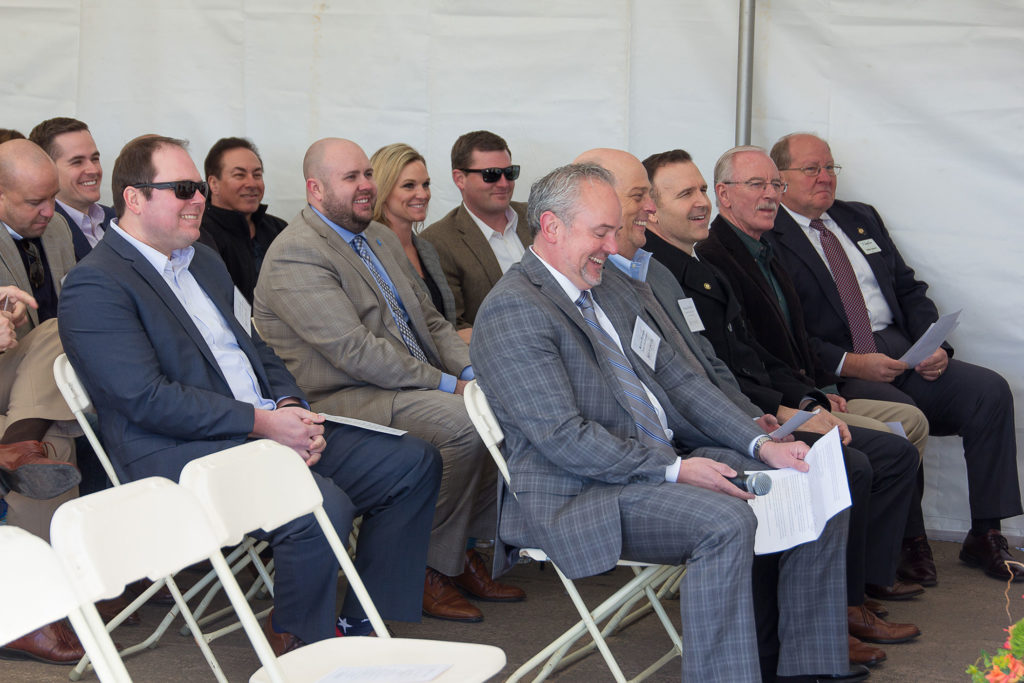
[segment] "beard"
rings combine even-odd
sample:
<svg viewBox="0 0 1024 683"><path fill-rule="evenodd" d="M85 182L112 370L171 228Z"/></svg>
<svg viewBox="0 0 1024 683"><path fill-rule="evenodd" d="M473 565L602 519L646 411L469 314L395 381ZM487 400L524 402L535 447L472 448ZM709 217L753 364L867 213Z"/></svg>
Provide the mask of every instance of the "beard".
<svg viewBox="0 0 1024 683"><path fill-rule="evenodd" d="M323 199L323 214L336 224L354 233L360 233L364 231L371 221L371 217L360 217L354 213L351 202L354 198L344 201L328 192ZM373 206L373 198L371 196L369 206Z"/></svg>

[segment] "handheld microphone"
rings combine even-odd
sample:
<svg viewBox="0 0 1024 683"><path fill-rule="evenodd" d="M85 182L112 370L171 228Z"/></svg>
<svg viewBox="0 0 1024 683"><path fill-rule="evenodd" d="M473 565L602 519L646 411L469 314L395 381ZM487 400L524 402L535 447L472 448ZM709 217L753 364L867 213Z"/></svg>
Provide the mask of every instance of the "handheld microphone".
<svg viewBox="0 0 1024 683"><path fill-rule="evenodd" d="M726 479L739 488L750 493L760 496L766 494L771 490L772 480L770 476L761 472L756 472Z"/></svg>

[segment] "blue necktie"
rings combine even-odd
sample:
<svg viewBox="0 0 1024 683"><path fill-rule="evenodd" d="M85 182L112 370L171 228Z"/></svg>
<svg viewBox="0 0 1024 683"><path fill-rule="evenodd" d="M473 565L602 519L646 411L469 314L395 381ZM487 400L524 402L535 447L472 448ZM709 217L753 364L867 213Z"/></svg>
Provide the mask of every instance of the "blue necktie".
<svg viewBox="0 0 1024 683"><path fill-rule="evenodd" d="M620 350L614 339L607 333L597 320L591 293L588 289L582 293L575 303L580 308L586 322L595 332L599 346L612 368L629 403L638 431L640 441L649 447L660 448L668 447L674 451L670 443L665 437L665 431L655 409L648 400L646 391L627 358Z"/></svg>
<svg viewBox="0 0 1024 683"><path fill-rule="evenodd" d="M379 272L370 255L364 235L357 235L350 241L353 247L371 274L388 304L392 316L399 330L402 339L412 356L424 363L429 363L413 332L407 323L404 314L399 305L394 292Z"/></svg>

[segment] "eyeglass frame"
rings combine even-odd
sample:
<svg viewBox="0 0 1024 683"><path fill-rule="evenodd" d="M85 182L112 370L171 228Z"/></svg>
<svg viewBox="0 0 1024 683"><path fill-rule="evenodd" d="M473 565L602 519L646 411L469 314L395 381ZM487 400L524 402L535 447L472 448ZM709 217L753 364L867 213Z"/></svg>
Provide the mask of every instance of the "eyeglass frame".
<svg viewBox="0 0 1024 683"><path fill-rule="evenodd" d="M722 185L742 185L762 193L769 185L780 194L785 193L788 188L788 182L780 181L774 181L751 179L744 181L719 181Z"/></svg>
<svg viewBox="0 0 1024 683"><path fill-rule="evenodd" d="M175 181L152 182L146 183L130 183L126 186L141 189L147 188L158 189L168 189L173 190L176 198L182 200L188 200L194 198L196 190L201 192L204 197L209 197L209 184L205 181L181 180ZM193 189L186 197L179 193L179 186L189 186Z"/></svg>
<svg viewBox="0 0 1024 683"><path fill-rule="evenodd" d="M488 184L493 184L498 182L503 175L508 181L514 181L519 178L521 165L511 165L503 168L495 167L491 167L479 169L462 168L456 169L466 173L480 173L483 181ZM488 179L489 175L493 176L493 179Z"/></svg>
<svg viewBox="0 0 1024 683"><path fill-rule="evenodd" d="M798 171L808 177L816 177L820 174L822 170L825 170L827 175L831 177L836 177L842 169L842 165L834 164L824 165L816 164L798 168L792 168L780 169L780 171ZM809 172L813 169L816 169L813 173Z"/></svg>

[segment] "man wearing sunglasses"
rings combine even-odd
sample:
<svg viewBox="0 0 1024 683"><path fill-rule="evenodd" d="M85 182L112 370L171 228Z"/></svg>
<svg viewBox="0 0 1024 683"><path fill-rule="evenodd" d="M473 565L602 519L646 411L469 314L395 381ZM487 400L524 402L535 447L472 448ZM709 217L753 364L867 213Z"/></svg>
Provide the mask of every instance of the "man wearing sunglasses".
<svg viewBox="0 0 1024 683"><path fill-rule="evenodd" d="M340 535L346 538L354 516L364 515L355 564L384 619L420 620L420 586L432 511L441 474L437 450L419 439L385 435L343 425L324 426L324 418L311 411L287 368L251 328L249 318L236 319L232 281L222 261L206 245L191 246L198 238L207 187L180 140L147 134L128 143L114 162L112 183L117 219L103 239L68 277L60 310L60 332L68 357L95 402L101 436L122 479L131 480L154 475L177 479L186 462L258 438L269 438L291 447L308 465L324 498L324 507ZM335 636L338 565L308 514L268 533L253 534L272 543L275 565L275 608L263 627L276 654ZM341 609L345 627L370 632L362 609L350 592Z"/></svg>
<svg viewBox="0 0 1024 683"><path fill-rule="evenodd" d="M928 418L932 435L962 435L972 522L959 558L1001 580L1024 581L1024 569L1010 561L1007 539L1000 533L1002 519L1022 513L1017 467L1013 397L1005 378L989 369L952 359L953 348L945 343L927 359L911 369L898 359L938 317L938 308L927 295L928 284L919 280L897 249L878 212L868 204L836 200L838 167L827 143L812 134L792 134L779 139L770 152L789 185L781 197L782 207L767 237L792 281L806 315L807 332L814 338L815 350L826 368L840 376L840 387L847 398L869 398L915 404ZM922 518L904 540L904 575L911 580L937 580ZM923 487L923 474L918 477L918 497Z"/></svg>
<svg viewBox="0 0 1024 683"><path fill-rule="evenodd" d="M432 242L437 250L456 303L457 328L472 326L477 311L485 296L508 268L521 259L525 249L532 241L525 216L526 204L512 201L513 190L521 167L512 164L510 151L505 140L490 131L475 131L460 136L453 145L451 156L453 181L462 195L462 203L423 232L423 237Z"/></svg>
<svg viewBox="0 0 1024 683"><path fill-rule="evenodd" d="M29 139L44 149L57 165L60 187L57 197L55 210L66 219L71 229L76 260L83 258L102 237L110 222L115 215L112 207L99 204L101 183L103 175L99 151L86 123L73 118L59 117L43 121L30 132Z"/></svg>
<svg viewBox="0 0 1024 683"><path fill-rule="evenodd" d="M54 201L59 189L57 168L40 146L22 138L0 144L0 435L0 493L9 505L8 522L48 539L49 520L59 504L76 495L80 475L70 461L74 454L73 435L82 434L55 384L52 367L56 357L62 353L57 327L57 300L63 276L75 263L70 230L63 217L54 214ZM54 622L0 648L0 657L28 657L52 663L72 663L85 654L75 634L62 622Z"/></svg>

